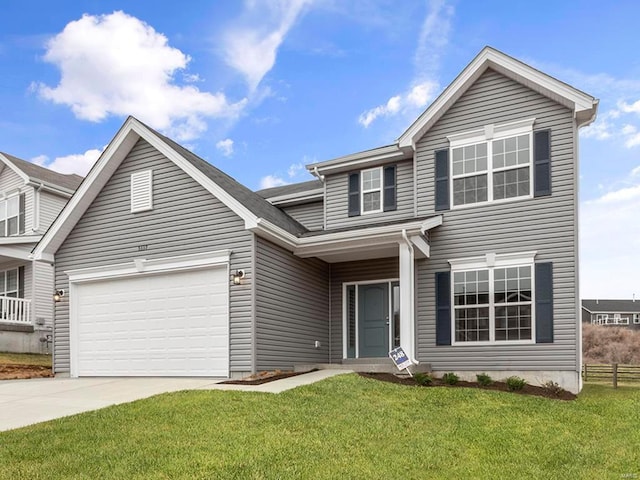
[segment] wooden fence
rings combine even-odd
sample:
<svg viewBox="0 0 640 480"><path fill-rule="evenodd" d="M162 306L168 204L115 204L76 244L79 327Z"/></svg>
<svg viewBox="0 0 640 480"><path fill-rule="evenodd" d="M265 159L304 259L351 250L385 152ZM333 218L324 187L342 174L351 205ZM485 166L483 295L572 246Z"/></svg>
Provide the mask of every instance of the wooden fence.
<svg viewBox="0 0 640 480"><path fill-rule="evenodd" d="M640 365L622 365L616 363L612 364L583 364L583 378L585 381L592 380L611 380L615 389L617 387L618 382L631 382L640 381Z"/></svg>

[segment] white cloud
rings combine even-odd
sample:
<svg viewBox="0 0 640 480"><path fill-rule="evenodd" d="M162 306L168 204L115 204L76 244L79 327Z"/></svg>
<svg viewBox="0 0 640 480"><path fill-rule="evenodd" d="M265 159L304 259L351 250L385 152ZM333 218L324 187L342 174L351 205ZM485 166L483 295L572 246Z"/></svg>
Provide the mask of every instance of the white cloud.
<svg viewBox="0 0 640 480"><path fill-rule="evenodd" d="M267 175L260 180L260 188L263 189L281 186L289 184L289 183L280 177L273 175Z"/></svg>
<svg viewBox="0 0 640 480"><path fill-rule="evenodd" d="M373 108L361 114L358 119L359 123L366 128L379 117L396 115L401 112L407 112L414 113L416 109L425 107L434 97L438 89L437 83L430 81L425 82L415 85L406 92L392 97L384 104Z"/></svg>
<svg viewBox="0 0 640 480"><path fill-rule="evenodd" d="M185 72L191 58L179 50L170 46L166 37L135 17L117 11L107 15L84 15L81 19L68 23L62 31L48 41L44 59L60 68L61 80L57 86L34 84L33 88L45 99L70 107L78 119L100 122L112 115L133 115L180 140L194 139L207 128L206 117L236 117L246 104L246 99L231 105L222 92L212 93L201 91L193 85L180 86L175 83L175 75L179 72L185 73L189 82L200 78L196 75Z"/></svg>
<svg viewBox="0 0 640 480"><path fill-rule="evenodd" d="M99 157L104 149L91 149L79 154L73 154L56 158L52 161L45 155L41 155L31 159L33 163L64 174L70 174L75 173L84 177Z"/></svg>
<svg viewBox="0 0 640 480"><path fill-rule="evenodd" d="M631 298L633 293L640 294L640 282L637 273L640 269L640 223L637 219L637 213L640 209L640 181L638 177L640 167L635 167L627 179L630 185L604 194L598 199L582 203L580 212L581 272L581 297L586 298Z"/></svg>
<svg viewBox="0 0 640 480"><path fill-rule="evenodd" d="M278 50L290 30L303 13L306 6L310 4L312 0L277 0L268 2L251 0L245 2L244 19L239 26L229 29L224 37L224 58L227 64L238 71L244 76L251 91L255 90L265 76L274 66Z"/></svg>
<svg viewBox="0 0 640 480"><path fill-rule="evenodd" d="M305 167L303 163L301 162L299 163L295 163L290 165L287 171L289 178L294 178L298 176L301 173L305 171ZM311 162L306 162L309 163Z"/></svg>
<svg viewBox="0 0 640 480"><path fill-rule="evenodd" d="M233 148L234 143L232 139L226 138L228 139L221 140L216 143L216 147L224 156L229 157L233 154L234 150L234 146Z"/></svg>
<svg viewBox="0 0 640 480"><path fill-rule="evenodd" d="M441 54L448 44L454 8L444 0L431 0L428 4L429 8L421 28L414 57L415 74L410 87L406 92L392 96L386 103L363 112L358 118L358 122L367 129L378 117L393 116L400 112L415 115L415 110L424 108L435 96L440 87L435 77L439 68Z"/></svg>

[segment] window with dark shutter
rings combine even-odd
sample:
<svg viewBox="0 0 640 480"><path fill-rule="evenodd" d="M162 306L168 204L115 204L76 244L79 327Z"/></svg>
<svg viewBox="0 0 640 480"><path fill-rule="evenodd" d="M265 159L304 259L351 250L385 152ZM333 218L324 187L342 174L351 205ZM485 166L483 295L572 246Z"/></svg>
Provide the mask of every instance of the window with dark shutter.
<svg viewBox="0 0 640 480"><path fill-rule="evenodd" d="M435 210L437 211L449 209L449 151L448 150L440 150L435 152Z"/></svg>
<svg viewBox="0 0 640 480"><path fill-rule="evenodd" d="M550 130L543 130L534 132L534 197L551 195L551 190L550 137Z"/></svg>
<svg viewBox="0 0 640 480"><path fill-rule="evenodd" d="M356 216L360 215L360 173L352 173L349 175L348 186L348 217Z"/></svg>
<svg viewBox="0 0 640 480"><path fill-rule="evenodd" d="M397 209L397 203L396 196L397 198L396 175L396 166L394 165L384 167L384 181L383 204L383 211L393 211Z"/></svg>
<svg viewBox="0 0 640 480"><path fill-rule="evenodd" d="M436 286L436 345L451 345L451 311L450 288L450 271L436 272L435 276Z"/></svg>
<svg viewBox="0 0 640 480"><path fill-rule="evenodd" d="M537 263L535 266L535 302L536 310L535 314L536 320L536 343L553 343L553 282L552 263Z"/></svg>

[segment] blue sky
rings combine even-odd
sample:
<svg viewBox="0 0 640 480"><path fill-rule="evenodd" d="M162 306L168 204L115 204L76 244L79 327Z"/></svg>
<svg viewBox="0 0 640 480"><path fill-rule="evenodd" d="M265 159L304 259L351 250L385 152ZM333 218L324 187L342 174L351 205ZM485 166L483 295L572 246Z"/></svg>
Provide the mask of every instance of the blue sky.
<svg viewBox="0 0 640 480"><path fill-rule="evenodd" d="M311 179L301 166L393 142L485 45L491 45L600 99L598 121L581 134L580 156L581 230L581 296L623 298L640 295L640 148L640 38L637 25L640 9L638 2L477 1L378 1L356 0L169 2L61 1L27 1L1 3L0 14L0 150L66 172L85 173L130 113L165 133L253 189Z"/></svg>

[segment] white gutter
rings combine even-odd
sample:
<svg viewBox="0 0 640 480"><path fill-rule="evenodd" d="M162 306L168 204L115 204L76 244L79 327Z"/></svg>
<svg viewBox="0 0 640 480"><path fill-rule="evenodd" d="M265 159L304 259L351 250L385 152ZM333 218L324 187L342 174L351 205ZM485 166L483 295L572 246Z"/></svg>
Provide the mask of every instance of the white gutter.
<svg viewBox="0 0 640 480"><path fill-rule="evenodd" d="M34 232L38 232L39 228L40 218L40 192L43 187L43 185L41 182L38 187L34 186L34 202L32 230Z"/></svg>
<svg viewBox="0 0 640 480"><path fill-rule="evenodd" d="M64 197L69 198L75 193L75 191L46 182L40 181L36 182L30 179L26 184L27 186L38 187L38 188Z"/></svg>

